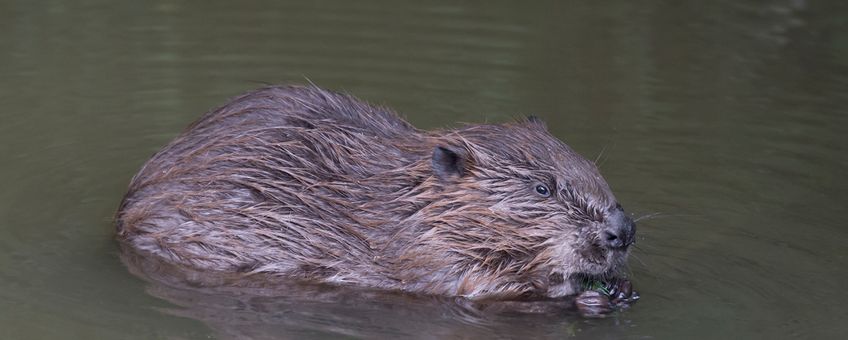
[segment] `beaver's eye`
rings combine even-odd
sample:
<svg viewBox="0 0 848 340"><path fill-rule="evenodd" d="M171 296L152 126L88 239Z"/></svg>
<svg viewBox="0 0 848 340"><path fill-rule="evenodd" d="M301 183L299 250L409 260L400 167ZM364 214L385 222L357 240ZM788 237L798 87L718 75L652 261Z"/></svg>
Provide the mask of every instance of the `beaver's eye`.
<svg viewBox="0 0 848 340"><path fill-rule="evenodd" d="M546 185L542 184L537 184L535 187L535 191L540 195L543 197L549 197L550 195L550 191L548 187Z"/></svg>

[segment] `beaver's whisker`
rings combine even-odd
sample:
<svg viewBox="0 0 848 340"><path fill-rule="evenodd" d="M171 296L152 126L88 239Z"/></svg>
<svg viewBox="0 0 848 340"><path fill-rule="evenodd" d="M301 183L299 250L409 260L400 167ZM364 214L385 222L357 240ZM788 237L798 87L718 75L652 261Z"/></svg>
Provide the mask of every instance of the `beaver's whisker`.
<svg viewBox="0 0 848 340"><path fill-rule="evenodd" d="M630 258L634 259L638 262L645 267L647 267L647 265L641 260L637 254L633 253L631 253L630 256ZM630 270L629 267L628 270Z"/></svg>
<svg viewBox="0 0 848 340"><path fill-rule="evenodd" d="M650 213L634 218L634 222L638 222L645 219L650 219L655 218L659 216L663 216L661 212L653 212L655 213Z"/></svg>

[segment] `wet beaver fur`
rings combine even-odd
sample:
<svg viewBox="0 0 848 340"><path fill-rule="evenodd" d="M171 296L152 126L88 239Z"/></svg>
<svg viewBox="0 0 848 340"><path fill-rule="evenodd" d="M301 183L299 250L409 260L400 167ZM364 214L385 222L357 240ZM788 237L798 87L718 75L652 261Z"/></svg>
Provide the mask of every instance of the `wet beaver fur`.
<svg viewBox="0 0 848 340"><path fill-rule="evenodd" d="M238 285L253 278L344 284L437 295L500 300L559 297L585 292L584 282L590 278L622 283L629 299L629 282L620 279L635 232L635 224L624 212L595 166L550 134L538 118L503 124L468 125L455 129L420 131L387 109L369 105L352 97L311 86L266 87L240 96L202 117L145 164L133 180L117 214L117 237L123 249L196 273L225 273L234 278L223 284ZM589 308L598 302L598 294L584 294Z"/></svg>

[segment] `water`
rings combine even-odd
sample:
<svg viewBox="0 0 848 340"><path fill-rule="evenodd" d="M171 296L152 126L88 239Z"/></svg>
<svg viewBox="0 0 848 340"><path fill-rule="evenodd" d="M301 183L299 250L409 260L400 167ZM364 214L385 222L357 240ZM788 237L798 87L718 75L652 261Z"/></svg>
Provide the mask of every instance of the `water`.
<svg viewBox="0 0 848 340"><path fill-rule="evenodd" d="M535 2L519 6L510 3L418 2L401 6L395 2L59 1L6 1L0 5L0 338L276 338L394 337L687 338L839 337L846 332L848 233L844 224L848 162L848 9L843 2L790 0L690 2ZM268 83L304 83L309 81L393 107L419 128L435 128L463 122L505 121L527 113L546 119L551 131L589 158L598 158L602 171L629 212L657 215L639 222L638 244L631 261L632 278L643 299L629 310L604 320L584 320L569 314L503 315L479 318L462 315L453 302L358 292L313 292L314 299L292 297L288 299L171 290L136 279L118 259L111 218L131 176L146 159L204 111L241 92Z"/></svg>

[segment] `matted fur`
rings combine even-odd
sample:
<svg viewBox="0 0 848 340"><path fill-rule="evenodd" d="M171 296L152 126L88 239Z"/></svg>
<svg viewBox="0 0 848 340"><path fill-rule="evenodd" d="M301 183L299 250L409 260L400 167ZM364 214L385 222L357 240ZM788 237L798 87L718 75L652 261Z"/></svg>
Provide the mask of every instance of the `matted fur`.
<svg viewBox="0 0 848 340"><path fill-rule="evenodd" d="M610 250L600 245L602 232L609 219L623 213L596 167L546 131L545 125L535 120L503 124L471 125L452 130L419 131L387 109L371 106L352 97L312 87L266 87L246 94L203 116L160 152L153 156L133 179L117 216L118 237L122 248L193 273L230 273L235 278L225 284L238 285L253 278L348 284L421 293L478 298L556 297L579 292L578 276L615 276L625 264L627 250ZM452 151L461 158L456 175L436 175L433 154L437 147ZM551 197L543 197L533 189L540 183L550 188Z"/></svg>

